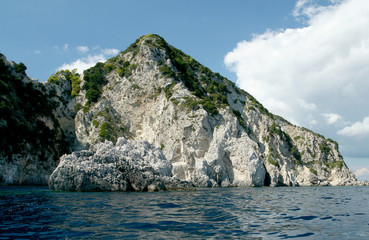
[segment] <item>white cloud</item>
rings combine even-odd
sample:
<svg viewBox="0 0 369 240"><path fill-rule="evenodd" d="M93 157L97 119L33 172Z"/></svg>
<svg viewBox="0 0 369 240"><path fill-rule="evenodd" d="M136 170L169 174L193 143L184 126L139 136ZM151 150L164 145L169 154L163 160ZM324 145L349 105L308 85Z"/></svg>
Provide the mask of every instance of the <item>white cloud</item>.
<svg viewBox="0 0 369 240"><path fill-rule="evenodd" d="M105 55L112 55L110 56L117 55L120 51L118 49L110 48L112 49L102 49L102 53Z"/></svg>
<svg viewBox="0 0 369 240"><path fill-rule="evenodd" d="M332 8L332 5L327 4L329 5L323 6L319 4L322 3L316 0L298 0L296 4L293 12L293 16L299 19L304 19L302 18L307 17L307 19L310 19L316 15L324 11L326 11L330 8ZM333 4L333 7L338 3L342 2L342 0L330 0L330 3Z"/></svg>
<svg viewBox="0 0 369 240"><path fill-rule="evenodd" d="M119 54L120 50L112 48L110 49L102 49L101 50L99 46L96 46L90 49L88 46L77 46L76 49L80 54L84 54L89 53L89 55L80 58L70 63L65 63L61 66L57 68L57 71L62 70L68 69L70 70L77 69L77 72L80 73L89 68L94 66L97 62L104 62L106 61L108 57Z"/></svg>
<svg viewBox="0 0 369 240"><path fill-rule="evenodd" d="M35 50L34 53L37 54L41 54L41 51L39 50Z"/></svg>
<svg viewBox="0 0 369 240"><path fill-rule="evenodd" d="M67 43L63 45L63 50L66 51L67 51L69 47L69 43L68 45Z"/></svg>
<svg viewBox="0 0 369 240"><path fill-rule="evenodd" d="M298 102L301 107L307 110L313 111L318 109L317 108L315 104L313 103L306 102L304 99L297 99Z"/></svg>
<svg viewBox="0 0 369 240"><path fill-rule="evenodd" d="M368 136L369 134L369 116L367 117L365 117L362 122L356 122L350 126L348 127L346 127L336 133L340 134L338 135L353 136Z"/></svg>
<svg viewBox="0 0 369 240"><path fill-rule="evenodd" d="M337 122L341 117L339 114L331 113L324 113L326 114L322 114L322 115L325 119L328 125L331 125Z"/></svg>
<svg viewBox="0 0 369 240"><path fill-rule="evenodd" d="M88 46L77 46L77 50L81 53L84 54L88 52L89 50Z"/></svg>
<svg viewBox="0 0 369 240"><path fill-rule="evenodd" d="M238 85L250 93L272 112L282 116L295 123L307 126L314 125L316 129L324 129L324 121L318 122L323 114L340 112L340 118L336 115L323 115L326 121L334 127L344 127L343 122L358 118L369 100L367 92L369 88L369 30L369 5L367 0L348 0L342 1L336 0L325 6L315 4L319 1L307 0L298 0L294 13L297 17L303 15L308 18L306 27L291 29L284 29L276 31L267 30L264 34L254 36L252 40L239 42L234 50L226 55L224 62L229 69L236 73ZM333 129L332 134L336 133L338 129ZM338 124L333 126L333 122ZM342 118L343 121L337 121Z"/></svg>
<svg viewBox="0 0 369 240"><path fill-rule="evenodd" d="M364 167L364 168L357 169L355 172L355 176L359 179L357 180L364 180L368 181L369 179L369 169Z"/></svg>
<svg viewBox="0 0 369 240"><path fill-rule="evenodd" d="M68 69L70 70L77 69L77 72L81 74L83 71L94 66L97 62L105 62L106 60L105 56L103 54L99 54L97 55L90 56L92 55L90 55L86 57L78 59L75 61L71 63L67 64L66 63L59 67L57 70L64 70Z"/></svg>

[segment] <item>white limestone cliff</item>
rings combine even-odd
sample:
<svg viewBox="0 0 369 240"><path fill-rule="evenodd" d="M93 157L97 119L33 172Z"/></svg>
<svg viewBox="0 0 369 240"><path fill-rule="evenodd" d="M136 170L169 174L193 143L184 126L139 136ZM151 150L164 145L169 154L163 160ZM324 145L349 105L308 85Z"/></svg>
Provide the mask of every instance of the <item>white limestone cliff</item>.
<svg viewBox="0 0 369 240"><path fill-rule="evenodd" d="M335 141L328 139L307 129L293 125L279 116L273 115L248 93L236 87L234 83L205 67L179 50L167 44L163 38L150 34L140 38L125 51L104 63L99 63L94 67L87 70L79 77L68 72L60 72L54 75L55 80L44 84L45 90L52 101L54 107L51 111L58 122L58 130L69 144L67 153L89 148L97 143L108 140L114 143L121 137L136 141L146 141L160 149L172 166L172 176L191 182L196 186L204 187L229 186L301 186L352 185L357 184L355 176L345 164ZM11 178L12 173L1 177ZM12 169L12 162L6 169ZM49 169L44 175L52 173Z"/></svg>
<svg viewBox="0 0 369 240"><path fill-rule="evenodd" d="M222 92L214 92L226 96L227 104L220 104L214 100L218 112L213 115L201 103L194 107L189 106L193 101L201 102L202 99L186 86L186 76L181 75L178 65L172 58L174 48L166 45L163 39L155 35L149 35L140 38L130 50L122 53L105 64L112 64L114 69L105 75L108 82L104 85L101 97L97 103L90 106L87 112L80 110L77 114L75 120L77 139L83 144L88 145L101 141L100 133L102 124L108 123L113 131L110 140L123 136L137 140L145 140L161 148L166 157L173 165L173 174L181 179L193 182L197 186L274 186L349 185L355 183L355 176L346 166L335 142L303 128L292 125L285 120L270 113L250 95L239 89L231 82L217 74L212 73L188 56L180 52L176 52L191 73L199 84L199 90L222 85L227 88ZM119 75L117 70L125 61L135 68L127 75ZM164 65L175 73L169 76L160 70ZM87 100L83 98L82 103L86 104Z"/></svg>

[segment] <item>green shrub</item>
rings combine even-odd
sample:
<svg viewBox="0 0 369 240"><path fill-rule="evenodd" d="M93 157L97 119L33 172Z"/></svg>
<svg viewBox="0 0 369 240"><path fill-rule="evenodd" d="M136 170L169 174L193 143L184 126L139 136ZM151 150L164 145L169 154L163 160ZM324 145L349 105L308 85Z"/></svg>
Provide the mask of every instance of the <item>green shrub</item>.
<svg viewBox="0 0 369 240"><path fill-rule="evenodd" d="M78 96L78 95L80 91L80 85L81 81L79 77L80 76L74 75L73 75L70 80L71 80L72 87L71 96L74 97Z"/></svg>
<svg viewBox="0 0 369 240"><path fill-rule="evenodd" d="M296 136L295 138L294 136L294 141L298 141L301 137L302 136Z"/></svg>
<svg viewBox="0 0 369 240"><path fill-rule="evenodd" d="M219 111L215 105L214 102L207 98L208 99L205 99L201 102L203 106L203 107L206 111L212 115L215 115L219 113Z"/></svg>
<svg viewBox="0 0 369 240"><path fill-rule="evenodd" d="M328 154L331 150L327 142L322 142L324 143L319 144L319 148L322 153Z"/></svg>
<svg viewBox="0 0 369 240"><path fill-rule="evenodd" d="M183 106L187 107L189 111L190 110L194 110L198 109L198 105L201 103L194 98L185 97L184 100L185 98L185 103L184 101Z"/></svg>
<svg viewBox="0 0 369 240"><path fill-rule="evenodd" d="M15 64L14 67L17 73L21 73L25 74L25 72L27 68L24 64L25 63L20 62L19 64Z"/></svg>
<svg viewBox="0 0 369 240"><path fill-rule="evenodd" d="M295 159L300 161L301 159L301 155L296 146L294 144L290 149L290 153Z"/></svg>
<svg viewBox="0 0 369 240"><path fill-rule="evenodd" d="M270 134L275 134L281 136L282 134L282 129L281 131L280 126L277 125L276 122L272 122L274 123L269 127Z"/></svg>
<svg viewBox="0 0 369 240"><path fill-rule="evenodd" d="M97 128L98 128L100 123L96 120L92 120L94 121L92 122L96 129Z"/></svg>
<svg viewBox="0 0 369 240"><path fill-rule="evenodd" d="M268 162L273 165L277 167L279 167L279 163L273 159L274 158L270 155L268 155Z"/></svg>
<svg viewBox="0 0 369 240"><path fill-rule="evenodd" d="M310 167L310 172L314 174L315 175L317 175L317 171L315 169L311 168Z"/></svg>
<svg viewBox="0 0 369 240"><path fill-rule="evenodd" d="M332 168L337 168L341 169L343 165L343 161L335 161L332 163L328 165Z"/></svg>
<svg viewBox="0 0 369 240"><path fill-rule="evenodd" d="M86 97L88 100L88 104L92 103L93 102L97 102L97 101L99 98L101 94L100 91L97 90L93 88L91 88L86 91Z"/></svg>
<svg viewBox="0 0 369 240"><path fill-rule="evenodd" d="M170 99L171 95L172 97L173 92L173 88L176 86L177 82L173 82L172 84L167 85L164 89L165 94L167 99Z"/></svg>
<svg viewBox="0 0 369 240"><path fill-rule="evenodd" d="M165 77L171 78L175 77L175 73L169 66L165 65L164 65L160 67L159 70Z"/></svg>
<svg viewBox="0 0 369 240"><path fill-rule="evenodd" d="M58 78L59 77L55 74L52 75L48 78L48 82L51 83L51 82L57 84L59 83Z"/></svg>
<svg viewBox="0 0 369 240"><path fill-rule="evenodd" d="M84 71L84 78L85 82L82 88L87 91L86 92L86 98L88 99L88 103L97 102L100 97L101 93L101 89L107 82L106 77L105 79L104 64L100 62L93 67Z"/></svg>
<svg viewBox="0 0 369 240"><path fill-rule="evenodd" d="M115 69L115 65L109 63L105 63L104 66L104 70L106 73L110 73L111 71Z"/></svg>
<svg viewBox="0 0 369 240"><path fill-rule="evenodd" d="M241 113L237 110L233 110L233 114L235 115L238 120L240 124L244 129L248 131L247 125L246 124L243 118Z"/></svg>
<svg viewBox="0 0 369 240"><path fill-rule="evenodd" d="M82 110L82 105L79 103L75 105L74 109L74 113L77 113L81 108Z"/></svg>
<svg viewBox="0 0 369 240"><path fill-rule="evenodd" d="M136 90L141 89L142 89L138 84L134 84L133 83L132 88Z"/></svg>
<svg viewBox="0 0 369 240"><path fill-rule="evenodd" d="M101 125L99 135L101 137L102 141L107 140L111 140L112 130L113 130L112 126L110 122L105 122Z"/></svg>

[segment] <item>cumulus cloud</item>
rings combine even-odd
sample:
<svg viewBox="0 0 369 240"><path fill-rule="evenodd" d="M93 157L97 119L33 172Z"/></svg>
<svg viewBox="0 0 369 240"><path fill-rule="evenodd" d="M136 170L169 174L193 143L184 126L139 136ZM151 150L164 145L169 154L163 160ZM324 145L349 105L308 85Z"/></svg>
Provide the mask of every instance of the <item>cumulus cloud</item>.
<svg viewBox="0 0 369 240"><path fill-rule="evenodd" d="M102 49L102 53L105 55L111 55L109 56L117 55L120 51L117 49L112 48L110 49Z"/></svg>
<svg viewBox="0 0 369 240"><path fill-rule="evenodd" d="M324 6L320 5L315 1L317 0L298 0L296 4L293 12L293 16L299 19L303 19L305 18L309 19L322 12L327 10L332 7L332 5L328 5ZM332 4L336 4L342 1L343 0L330 0L329 2Z"/></svg>
<svg viewBox="0 0 369 240"><path fill-rule="evenodd" d="M105 62L106 60L105 56L103 54L99 54L97 55L89 55L89 56L78 59L75 61L71 63L66 63L61 66L57 69L58 71L63 70L67 70L65 69L71 70L76 69L79 74L80 72L80 74L85 70L92 67L98 62Z"/></svg>
<svg viewBox="0 0 369 240"><path fill-rule="evenodd" d="M84 54L88 52L89 50L88 46L77 46L77 50L81 53Z"/></svg>
<svg viewBox="0 0 369 240"><path fill-rule="evenodd" d="M357 169L355 172L355 174L359 181L360 180L368 180L369 178L369 169L364 167L364 168Z"/></svg>
<svg viewBox="0 0 369 240"><path fill-rule="evenodd" d="M224 60L227 67L237 75L237 84L255 97L272 112L286 118L295 124L307 126L313 123L317 125L337 123L339 119L346 121L357 121L362 111L362 107L366 105L369 100L367 92L369 88L369 30L369 5L367 0L361 0L331 1L326 7L315 4L319 1L307 0L298 0L294 12L295 17L303 16L307 17L307 23L305 27L290 29L284 29L276 31L268 30L263 34L254 36L252 40L239 42L235 49L227 54ZM340 113L336 115L328 114L328 113Z"/></svg>
<svg viewBox="0 0 369 240"><path fill-rule="evenodd" d="M87 54L85 53L89 52L89 55L80 58L70 63L65 63L61 66L57 68L57 71L62 70L67 70L65 69L71 70L76 69L79 74L80 72L80 74L85 70L92 67L98 62L104 62L110 57L119 53L119 50L117 49L112 48L108 49L101 49L97 46L92 48L92 50L87 46L79 46L75 48L77 49L77 51L82 54Z"/></svg>
<svg viewBox="0 0 369 240"><path fill-rule="evenodd" d="M360 122L356 122L350 126L344 128L337 132L339 135L352 136L369 136L369 116L362 119L364 120Z"/></svg>
<svg viewBox="0 0 369 240"><path fill-rule="evenodd" d="M326 114L322 114L322 115L325 119L328 125L330 125L335 123L342 117L338 114L332 113L324 113Z"/></svg>

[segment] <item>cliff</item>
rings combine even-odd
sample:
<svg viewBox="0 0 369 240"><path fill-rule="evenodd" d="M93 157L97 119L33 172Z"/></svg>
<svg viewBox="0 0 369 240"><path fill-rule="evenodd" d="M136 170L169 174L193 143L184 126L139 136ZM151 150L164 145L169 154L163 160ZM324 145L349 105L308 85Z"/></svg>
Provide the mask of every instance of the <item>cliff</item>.
<svg viewBox="0 0 369 240"><path fill-rule="evenodd" d="M69 143L60 125L61 119L57 119L54 110L56 111L58 102L51 100L57 96L56 90L48 91L44 85L26 76L25 72L26 68L24 64L17 64L7 61L4 55L0 55L0 179L2 183L19 185L23 184L44 185L47 181L51 172L55 169L59 161L59 157L68 151Z"/></svg>
<svg viewBox="0 0 369 240"><path fill-rule="evenodd" d="M355 176L347 167L338 149L337 143L307 129L295 126L282 118L271 113L249 94L235 86L232 82L203 66L194 59L166 43L164 39L156 35L147 35L140 38L117 56L86 71L80 76L72 72L64 71L53 75L45 86L47 93L54 92L53 102L58 103L51 114L58 120L60 132L64 134L69 144L66 152L85 149L94 144L108 140L114 142L120 137L138 141L144 140L159 148L172 165L172 173L174 177L192 182L196 186L300 186L323 185L355 185Z"/></svg>

